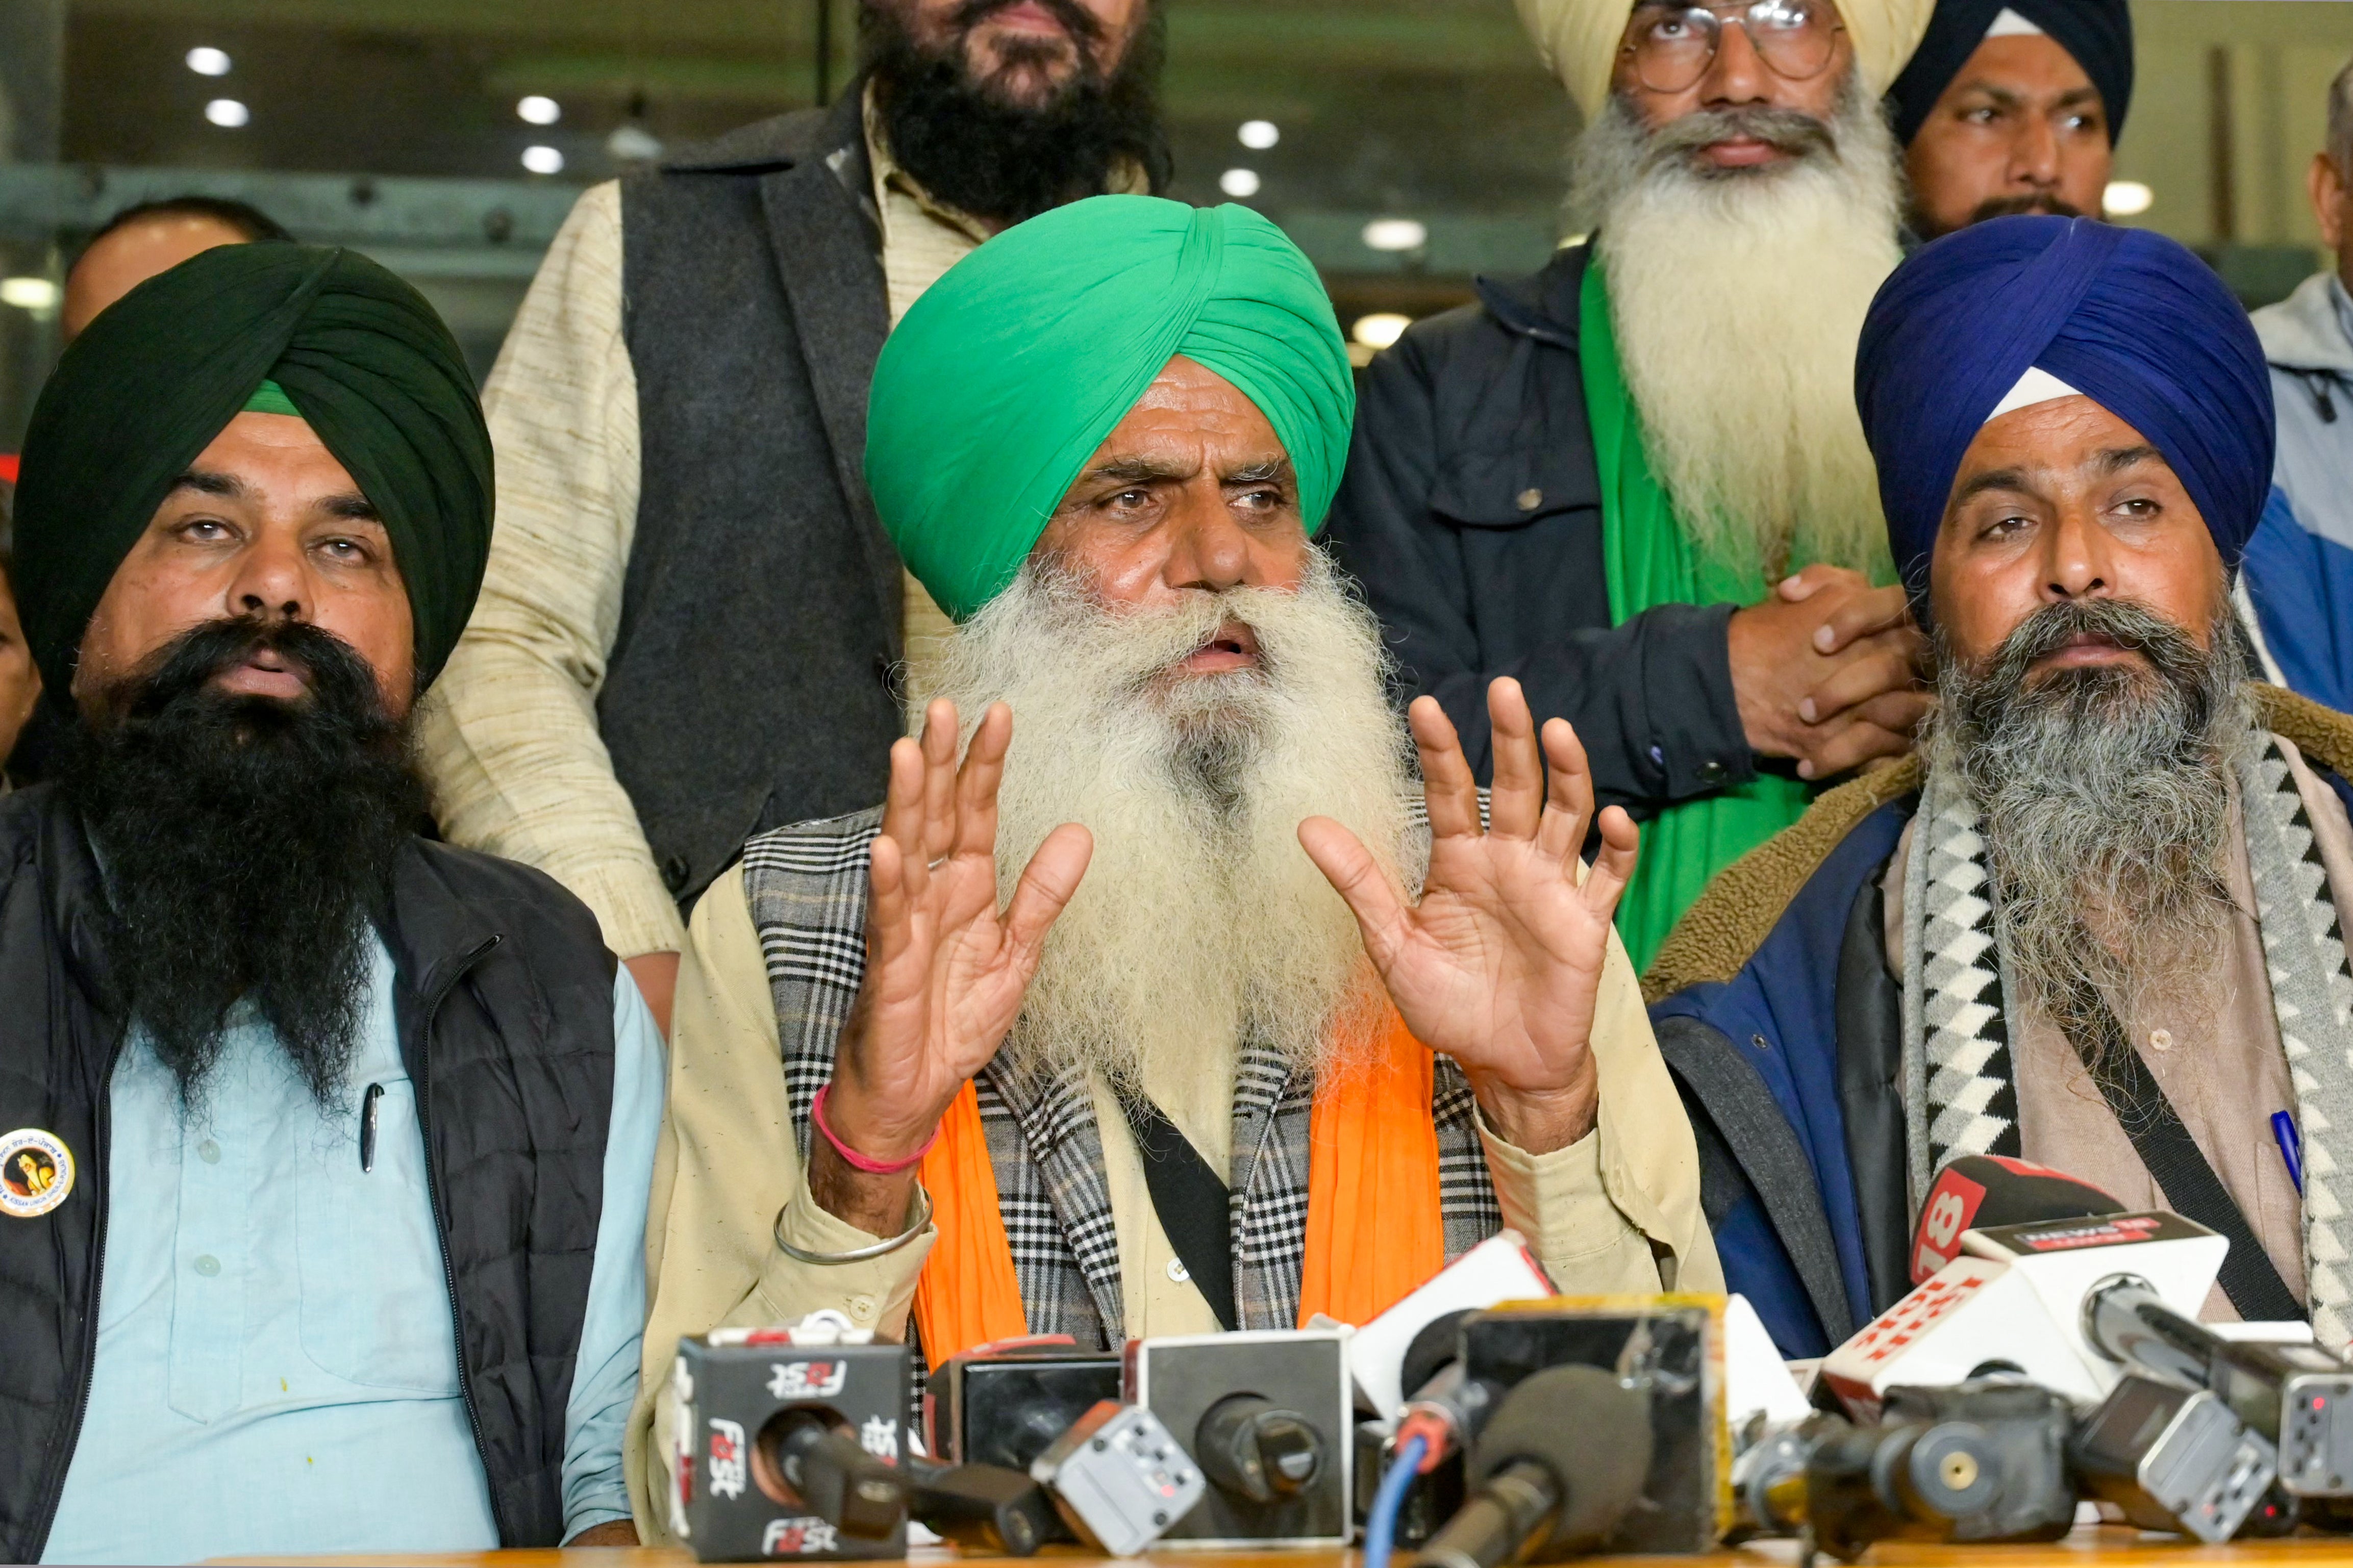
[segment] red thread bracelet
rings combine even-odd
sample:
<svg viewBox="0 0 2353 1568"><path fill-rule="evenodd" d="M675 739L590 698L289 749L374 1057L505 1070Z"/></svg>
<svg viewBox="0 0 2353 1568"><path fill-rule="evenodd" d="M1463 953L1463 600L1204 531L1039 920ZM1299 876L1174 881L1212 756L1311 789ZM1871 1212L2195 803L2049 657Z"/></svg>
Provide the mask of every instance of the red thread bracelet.
<svg viewBox="0 0 2353 1568"><path fill-rule="evenodd" d="M846 1163L862 1173L881 1175L902 1173L919 1164L935 1143L939 1135L937 1129L913 1154L895 1162L878 1161L850 1149L828 1125L825 1116L825 1105L830 1088L829 1082L818 1090L812 1103L811 1118L816 1128Z"/></svg>

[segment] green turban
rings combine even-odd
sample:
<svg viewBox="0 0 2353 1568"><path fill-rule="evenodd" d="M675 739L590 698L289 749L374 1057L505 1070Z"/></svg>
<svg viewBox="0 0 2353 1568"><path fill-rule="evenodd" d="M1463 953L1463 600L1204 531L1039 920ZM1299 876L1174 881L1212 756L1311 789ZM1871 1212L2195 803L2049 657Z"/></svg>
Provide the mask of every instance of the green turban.
<svg viewBox="0 0 2353 1568"><path fill-rule="evenodd" d="M419 683L438 673L470 614L486 563L492 516L492 454L471 376L448 330L419 293L376 263L353 252L278 243L216 247L142 284L98 316L64 353L31 416L16 495L15 586L26 638L51 691L69 691L84 628L116 572L178 477L269 381L302 416L381 515L411 603Z"/></svg>
<svg viewBox="0 0 2353 1568"><path fill-rule="evenodd" d="M1329 300L1311 263L1271 221L1237 205L1203 209L1145 195L1105 195L1065 205L1005 231L955 266L919 300L888 338L872 381L864 470L881 518L909 568L947 614L962 622L1009 584L1084 464L1172 358L1182 354L1220 375L1251 399L1280 437L1296 471L1307 531L1320 529L1341 476L1355 407L1351 370Z"/></svg>

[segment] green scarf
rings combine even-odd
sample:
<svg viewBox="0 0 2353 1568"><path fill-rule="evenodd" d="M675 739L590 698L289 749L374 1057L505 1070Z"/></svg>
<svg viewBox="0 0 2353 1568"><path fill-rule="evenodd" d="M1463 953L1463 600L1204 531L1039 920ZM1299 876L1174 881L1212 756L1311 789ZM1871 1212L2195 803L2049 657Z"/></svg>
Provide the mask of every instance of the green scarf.
<svg viewBox="0 0 2353 1568"><path fill-rule="evenodd" d="M1589 258L1581 286L1579 355L1601 496L1607 584L1613 626L1662 604L1758 603L1769 589L1753 549L1734 548L1729 556L1703 554L1695 548L1648 462L1641 418L1621 374L1600 261L1598 254ZM1763 773L1747 784L1669 807L1642 827L1640 864L1618 911L1619 931L1637 970L1644 970L1682 914L1718 870L1797 820L1811 801L1813 787L1788 775Z"/></svg>

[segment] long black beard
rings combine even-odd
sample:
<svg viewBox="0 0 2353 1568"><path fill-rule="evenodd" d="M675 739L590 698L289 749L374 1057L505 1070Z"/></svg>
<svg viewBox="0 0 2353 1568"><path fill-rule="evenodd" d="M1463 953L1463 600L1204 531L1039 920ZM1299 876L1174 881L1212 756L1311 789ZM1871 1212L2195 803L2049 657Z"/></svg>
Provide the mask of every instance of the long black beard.
<svg viewBox="0 0 2353 1568"><path fill-rule="evenodd" d="M1046 103L1016 102L995 76L976 79L971 73L969 35L982 21L1017 0L967 0L953 17L950 41L934 49L921 45L889 7L870 2L860 8L861 46L892 157L936 199L976 216L1010 226L1071 201L1102 193L1115 168L1130 162L1145 171L1155 192L1166 184L1172 168L1157 101L1157 82L1165 47L1165 18L1155 3L1111 74L1098 68L1092 49L1103 26L1073 0L1035 0L1060 19L1075 47L1076 68ZM1043 45L1018 58L1008 55L1006 68L1045 61L1060 45Z"/></svg>
<svg viewBox="0 0 2353 1568"><path fill-rule="evenodd" d="M2084 999L2096 992L2126 1007L2169 977L2201 978L2231 902L2225 875L2232 776L2256 734L2236 632L2225 613L2215 620L2205 649L2178 626L2133 600L2057 602L2035 612L1976 668L1957 659L1938 632L1940 713L1935 745L1938 761L1954 764L1979 811L1995 880L2003 952L2029 1003L2063 1026L2081 1026ZM2093 666L2034 673L2031 667L2086 632L2143 655L2148 668Z"/></svg>
<svg viewBox="0 0 2353 1568"><path fill-rule="evenodd" d="M273 1029L291 1066L322 1106L337 1109L366 1008L373 950L370 923L387 907L394 860L427 809L427 795L411 763L407 726L388 713L372 668L340 637L306 625L234 619L203 624L172 641L135 673L103 691L69 748L58 787L82 816L100 856L109 896L102 940L117 988L192 1104L219 1059L231 1008L244 998ZM311 674L311 696L298 703L221 692L213 679L265 647Z"/></svg>

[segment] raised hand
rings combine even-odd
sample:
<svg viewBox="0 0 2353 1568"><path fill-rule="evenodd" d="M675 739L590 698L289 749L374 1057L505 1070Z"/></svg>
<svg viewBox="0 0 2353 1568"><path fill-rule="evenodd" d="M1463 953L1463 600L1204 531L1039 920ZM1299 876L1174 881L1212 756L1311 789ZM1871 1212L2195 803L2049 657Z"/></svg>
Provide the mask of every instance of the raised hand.
<svg viewBox="0 0 2353 1568"><path fill-rule="evenodd" d="M1329 817L1310 818L1298 829L1303 846L1356 914L1367 952L1409 1030L1423 1043L1455 1058L1470 1080L1492 1126L1524 1150L1542 1153L1575 1142L1593 1127L1598 1110L1598 1076L1589 1044L1611 919L1636 862L1638 834L1631 818L1614 805L1599 816L1602 850L1588 872L1578 858L1595 801L1586 754L1566 721L1551 719L1538 737L1519 684L1504 678L1489 688L1495 769L1487 830L1481 829L1475 782L1453 728L1434 699L1422 697L1409 710L1432 834L1430 872L1419 902L1410 904L1354 834Z"/></svg>
<svg viewBox="0 0 2353 1568"><path fill-rule="evenodd" d="M856 1002L839 1038L825 1120L847 1145L870 1160L892 1163L923 1148L964 1083L989 1061L1015 1020L1041 956L1046 932L1080 885L1092 848L1089 834L1076 824L1058 827L1034 853L1007 908L998 910L996 861L997 794L1012 731L1011 710L998 702L985 714L959 767L957 757L958 718L953 704L935 700L927 710L922 740L901 739L892 750L889 787L881 831L871 846L866 968ZM881 1176L857 1171L821 1137L811 1141L810 1187L821 1206L867 1231L888 1236L898 1229L914 1174Z"/></svg>

